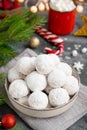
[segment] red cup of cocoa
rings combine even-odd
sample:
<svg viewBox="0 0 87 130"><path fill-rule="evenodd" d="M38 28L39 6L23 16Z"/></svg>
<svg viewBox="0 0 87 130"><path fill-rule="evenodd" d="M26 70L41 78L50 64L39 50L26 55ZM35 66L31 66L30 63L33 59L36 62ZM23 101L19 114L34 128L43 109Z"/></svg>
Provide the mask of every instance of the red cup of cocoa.
<svg viewBox="0 0 87 130"><path fill-rule="evenodd" d="M57 11L53 9L50 8L49 12L48 21L48 26L49 30L56 34L62 35L66 35L72 32L74 28L75 24L76 16L76 9L74 9L71 11L63 12Z"/></svg>

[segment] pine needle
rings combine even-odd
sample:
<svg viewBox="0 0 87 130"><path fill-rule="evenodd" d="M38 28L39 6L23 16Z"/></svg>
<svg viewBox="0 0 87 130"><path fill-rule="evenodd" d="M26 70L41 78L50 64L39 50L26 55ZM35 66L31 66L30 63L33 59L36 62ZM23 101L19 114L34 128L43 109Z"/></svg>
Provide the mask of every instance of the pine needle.
<svg viewBox="0 0 87 130"><path fill-rule="evenodd" d="M21 126L17 125L13 128L11 129L13 130L23 130Z"/></svg>
<svg viewBox="0 0 87 130"><path fill-rule="evenodd" d="M18 54L13 48L8 45L7 46L5 42L4 44L0 45L0 66L4 65Z"/></svg>
<svg viewBox="0 0 87 130"><path fill-rule="evenodd" d="M0 105L4 104L5 102L5 97L3 96L5 96L2 90L3 85L5 81L5 74L1 73L0 74Z"/></svg>

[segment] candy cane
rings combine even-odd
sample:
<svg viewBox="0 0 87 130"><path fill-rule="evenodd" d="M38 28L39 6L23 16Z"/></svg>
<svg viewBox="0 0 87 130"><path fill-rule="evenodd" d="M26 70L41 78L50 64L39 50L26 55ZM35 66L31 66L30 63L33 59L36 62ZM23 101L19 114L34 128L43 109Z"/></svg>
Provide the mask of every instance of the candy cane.
<svg viewBox="0 0 87 130"><path fill-rule="evenodd" d="M63 53L64 49L63 43L64 45L64 40L60 38L60 37L56 35L51 32L50 33L47 29L43 28L40 28L35 31L48 41L52 43L54 43L52 44L58 47L58 50L57 51L47 47L45 47L45 51L50 54L54 54L58 55Z"/></svg>

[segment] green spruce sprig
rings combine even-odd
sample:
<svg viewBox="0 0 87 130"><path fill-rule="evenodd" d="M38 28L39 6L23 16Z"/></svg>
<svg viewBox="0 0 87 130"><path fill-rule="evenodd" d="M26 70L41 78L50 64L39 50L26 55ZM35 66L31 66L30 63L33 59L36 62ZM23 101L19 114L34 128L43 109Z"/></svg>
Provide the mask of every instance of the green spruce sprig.
<svg viewBox="0 0 87 130"><path fill-rule="evenodd" d="M21 126L17 125L13 128L11 129L13 130L23 130Z"/></svg>
<svg viewBox="0 0 87 130"><path fill-rule="evenodd" d="M4 73L0 73L0 105L4 104L5 102L5 94L3 92L3 85L5 82L5 74Z"/></svg>
<svg viewBox="0 0 87 130"><path fill-rule="evenodd" d="M22 8L18 9L16 9L9 12L10 11L0 11L0 13L4 14L5 15L7 16L2 20L0 22L0 66L4 65L10 60L18 54L13 48L12 46L15 46L15 42L16 44L16 45L21 43L20 41L28 40L35 30L40 27L43 26L46 21L46 18L43 16L36 14L31 13L28 9ZM10 43L12 44L7 44Z"/></svg>

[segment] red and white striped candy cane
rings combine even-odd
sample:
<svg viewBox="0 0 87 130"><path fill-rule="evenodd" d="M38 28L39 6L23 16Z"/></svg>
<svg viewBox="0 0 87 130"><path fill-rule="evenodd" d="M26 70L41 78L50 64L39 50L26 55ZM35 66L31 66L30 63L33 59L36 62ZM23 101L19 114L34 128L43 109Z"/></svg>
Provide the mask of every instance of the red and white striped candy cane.
<svg viewBox="0 0 87 130"><path fill-rule="evenodd" d="M50 33L47 29L43 28L40 28L35 31L48 41L52 43L54 43L52 44L58 47L58 50L54 50L50 48L46 47L45 46L45 51L50 54L54 54L58 55L63 53L64 49L63 43L64 45L64 40L60 38L60 37L56 35L51 32Z"/></svg>

